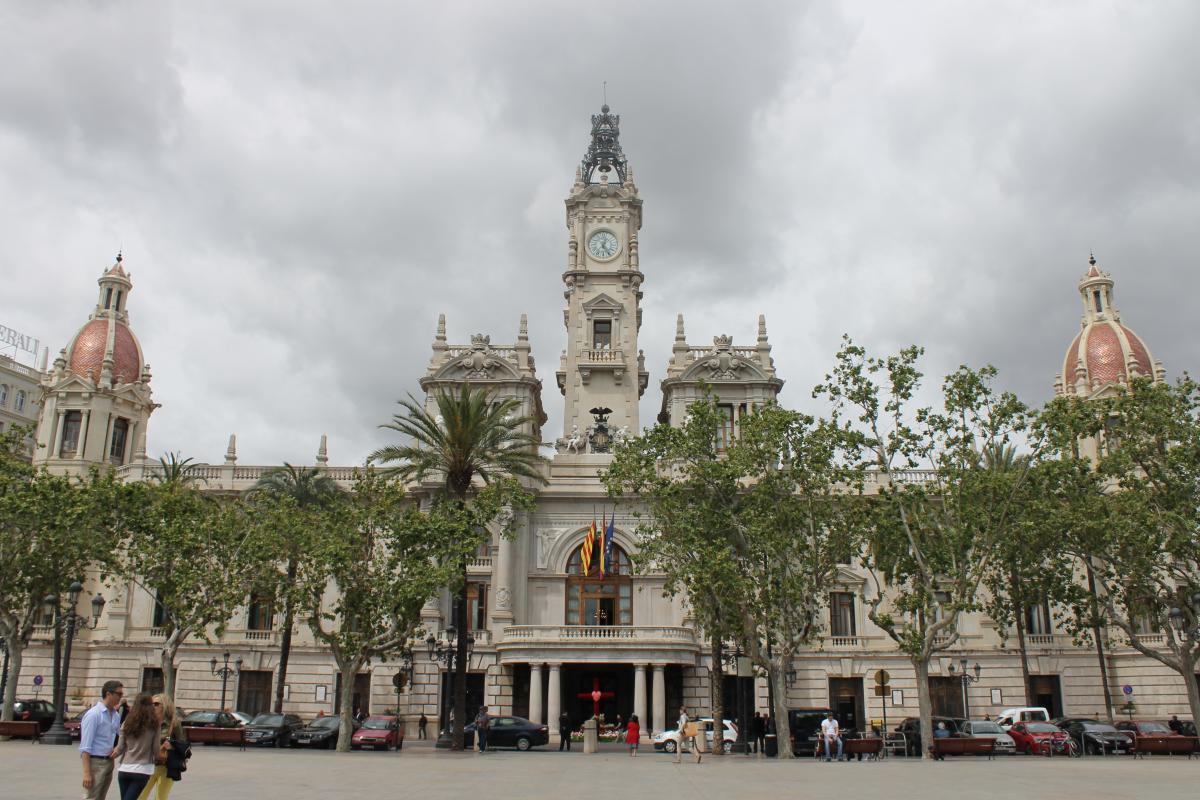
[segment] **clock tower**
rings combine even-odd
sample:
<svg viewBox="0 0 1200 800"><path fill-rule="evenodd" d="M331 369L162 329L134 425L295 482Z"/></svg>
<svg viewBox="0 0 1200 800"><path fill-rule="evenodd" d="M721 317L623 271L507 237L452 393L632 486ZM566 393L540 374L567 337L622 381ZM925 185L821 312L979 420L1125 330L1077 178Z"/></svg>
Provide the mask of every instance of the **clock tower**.
<svg viewBox="0 0 1200 800"><path fill-rule="evenodd" d="M576 452L605 452L615 436L640 434L638 402L648 383L643 354L638 348L643 276L639 266L638 233L642 223L642 203L619 141L619 117L603 104L600 114L592 116L591 143L579 168L565 207L568 236L567 267L562 277L565 285L567 342L556 376L559 388L565 396L564 439L575 443ZM606 418L598 427L597 419Z"/></svg>

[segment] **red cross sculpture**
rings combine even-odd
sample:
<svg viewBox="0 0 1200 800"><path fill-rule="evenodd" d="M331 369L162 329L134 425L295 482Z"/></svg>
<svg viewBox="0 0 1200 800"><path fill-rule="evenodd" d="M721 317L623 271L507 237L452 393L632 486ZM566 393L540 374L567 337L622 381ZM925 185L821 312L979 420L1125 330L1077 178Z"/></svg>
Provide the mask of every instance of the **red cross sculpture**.
<svg viewBox="0 0 1200 800"><path fill-rule="evenodd" d="M578 693L577 697L581 699L591 699L593 703L593 716L598 717L600 712L600 701L603 699L610 699L615 698L615 692L600 690L600 678L592 678L593 687L592 691Z"/></svg>

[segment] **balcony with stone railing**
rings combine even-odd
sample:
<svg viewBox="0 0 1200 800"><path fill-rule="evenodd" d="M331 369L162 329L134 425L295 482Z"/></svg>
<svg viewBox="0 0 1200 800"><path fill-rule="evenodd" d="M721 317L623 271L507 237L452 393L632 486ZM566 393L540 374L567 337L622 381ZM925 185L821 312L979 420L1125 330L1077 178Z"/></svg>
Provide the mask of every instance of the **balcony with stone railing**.
<svg viewBox="0 0 1200 800"><path fill-rule="evenodd" d="M593 643L648 641L666 641L696 644L695 632L692 628L668 626L585 626L563 625L523 625L504 627L503 642L572 642Z"/></svg>
<svg viewBox="0 0 1200 800"><path fill-rule="evenodd" d="M823 642L823 649L828 650L854 650L863 649L865 645L864 639L856 635L851 636L831 636L826 638Z"/></svg>
<svg viewBox="0 0 1200 800"><path fill-rule="evenodd" d="M492 571L493 563L493 558L490 556L482 556L477 555L471 556L467 559L467 568L468 574L487 574Z"/></svg>
<svg viewBox="0 0 1200 800"><path fill-rule="evenodd" d="M503 663L518 663L528 661L581 661L631 663L693 663L699 650L694 628L673 626L588 626L566 625L519 625L505 627L497 647Z"/></svg>

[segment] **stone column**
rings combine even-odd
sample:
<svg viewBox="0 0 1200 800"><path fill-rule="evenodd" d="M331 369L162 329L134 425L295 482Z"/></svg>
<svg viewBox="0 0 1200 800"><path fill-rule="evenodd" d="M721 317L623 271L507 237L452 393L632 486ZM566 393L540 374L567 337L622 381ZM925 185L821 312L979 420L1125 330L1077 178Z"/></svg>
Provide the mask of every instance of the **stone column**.
<svg viewBox="0 0 1200 800"><path fill-rule="evenodd" d="M558 742L558 721L561 711L561 665L556 663L548 664L549 675L546 706L547 712L547 722L550 732L550 745Z"/></svg>
<svg viewBox="0 0 1200 800"><path fill-rule="evenodd" d="M512 584L511 572L512 572L514 542L501 536L492 572L492 589L493 599L491 615L492 619L493 641L501 641L504 627L513 624L514 615L513 611Z"/></svg>
<svg viewBox="0 0 1200 800"><path fill-rule="evenodd" d="M634 712L637 716L644 735L649 736L650 731L647 725L646 665L635 665L634 702Z"/></svg>
<svg viewBox="0 0 1200 800"><path fill-rule="evenodd" d="M543 720L541 665L530 663L529 720L536 724L541 724Z"/></svg>
<svg viewBox="0 0 1200 800"><path fill-rule="evenodd" d="M666 721L667 715L664 666L660 665L653 665L653 732L660 732L666 729Z"/></svg>

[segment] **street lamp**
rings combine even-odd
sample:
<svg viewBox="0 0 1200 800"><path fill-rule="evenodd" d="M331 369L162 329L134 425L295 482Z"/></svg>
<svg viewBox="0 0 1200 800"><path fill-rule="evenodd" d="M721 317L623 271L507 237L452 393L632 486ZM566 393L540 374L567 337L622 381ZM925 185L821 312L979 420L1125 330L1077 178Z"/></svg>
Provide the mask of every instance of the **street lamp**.
<svg viewBox="0 0 1200 800"><path fill-rule="evenodd" d="M1200 591L1191 596L1191 612L1192 622L1189 628L1186 611L1179 607L1172 607L1168 614L1168 621L1174 631L1181 636L1195 642L1200 641Z"/></svg>
<svg viewBox="0 0 1200 800"><path fill-rule="evenodd" d="M436 743L437 748L451 748L453 743L449 722L449 714L447 710L447 703L454 694L454 680L457 664L458 634L454 626L443 630L440 638L430 634L425 641L430 661L443 664L449 677L446 689L442 694L439 737ZM468 663L476 639L467 633L466 642L466 656Z"/></svg>
<svg viewBox="0 0 1200 800"><path fill-rule="evenodd" d="M737 727L737 740L730 752L749 754L750 750L747 741L747 733L748 721L746 711L746 694L743 680L740 674L741 661L745 654L738 643L732 652L722 652L722 664L734 670L735 682L735 696ZM714 722L714 730L713 748L724 747L724 736L723 719ZM717 691L723 691L723 687L717 687Z"/></svg>
<svg viewBox="0 0 1200 800"><path fill-rule="evenodd" d="M981 675L981 666L977 661L973 667L974 675L971 675L968 669L968 659L964 657L960 659L960 669L959 673L962 689L962 695L964 707L964 716L970 720L969 700L967 688L970 683L979 682ZM948 671L952 678L956 673L955 666L952 661L948 666Z"/></svg>
<svg viewBox="0 0 1200 800"><path fill-rule="evenodd" d="M90 620L77 614L75 609L83 587L79 581L73 581L68 588L66 610L61 605L57 594L47 595L43 601L43 607L47 616L53 615L54 640L53 665L55 717L52 726L41 738L43 743L71 745L71 735L63 726L65 698L73 640L81 629L95 630L106 601L98 592L91 601L92 615Z"/></svg>
<svg viewBox="0 0 1200 800"><path fill-rule="evenodd" d="M215 655L210 661L210 669L212 674L216 676L220 676L222 680L222 688L220 710L224 711L226 708L226 690L229 677L240 674L241 669L244 662L240 656L236 659L234 668L230 668L229 663L231 654L226 650L223 654L223 665L219 668Z"/></svg>

